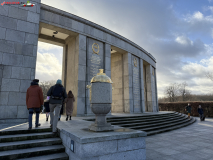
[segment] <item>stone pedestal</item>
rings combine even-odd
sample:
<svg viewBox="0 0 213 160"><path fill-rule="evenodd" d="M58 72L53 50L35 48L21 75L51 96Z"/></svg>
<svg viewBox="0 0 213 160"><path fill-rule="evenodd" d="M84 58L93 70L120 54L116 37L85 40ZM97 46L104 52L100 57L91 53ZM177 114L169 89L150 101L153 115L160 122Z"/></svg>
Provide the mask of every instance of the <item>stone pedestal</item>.
<svg viewBox="0 0 213 160"><path fill-rule="evenodd" d="M143 131L133 130L116 126L114 126L114 131L104 132L94 132L87 130L87 126L93 122L81 120L74 120L67 124L71 127L66 126L66 127L59 126L60 136L65 147L65 151L71 159L78 160L146 160L146 143L145 139L147 134Z"/></svg>

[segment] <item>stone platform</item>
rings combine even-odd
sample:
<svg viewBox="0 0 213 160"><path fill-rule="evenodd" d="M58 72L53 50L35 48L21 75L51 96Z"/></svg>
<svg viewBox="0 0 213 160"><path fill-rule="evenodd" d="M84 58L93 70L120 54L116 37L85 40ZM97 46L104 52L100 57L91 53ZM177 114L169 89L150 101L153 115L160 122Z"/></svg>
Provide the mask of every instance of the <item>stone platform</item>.
<svg viewBox="0 0 213 160"><path fill-rule="evenodd" d="M69 155L70 159L80 160L84 160L88 159L93 160L109 160L114 159L131 160L129 159L141 160L146 159L146 146L145 142L146 132L128 129L122 128L123 127L114 126L115 130L107 132L94 132L88 130L88 126L94 122L82 120L86 118L92 118L90 117L73 117L71 121L65 121L65 116L62 116L58 124L58 128L60 132L60 136L65 147L66 153ZM6 125L0 124L0 131L19 130L26 130L28 127L28 123L23 123L21 124L16 124L14 125L10 124ZM45 114L41 114L40 118L41 128L49 128L49 122L45 122ZM71 151L71 139L74 143L74 149L75 150Z"/></svg>

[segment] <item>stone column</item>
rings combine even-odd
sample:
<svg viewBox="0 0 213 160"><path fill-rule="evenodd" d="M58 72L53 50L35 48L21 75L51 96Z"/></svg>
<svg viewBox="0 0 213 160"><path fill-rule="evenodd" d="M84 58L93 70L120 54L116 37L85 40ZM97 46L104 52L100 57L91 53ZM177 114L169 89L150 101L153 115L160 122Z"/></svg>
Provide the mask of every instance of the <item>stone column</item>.
<svg viewBox="0 0 213 160"><path fill-rule="evenodd" d="M104 45L104 57L105 61L104 66L105 64L104 70L105 68L104 72L104 74L105 72L107 76L111 78L111 45L110 45L106 43ZM106 115L111 115L111 109L110 112Z"/></svg>
<svg viewBox="0 0 213 160"><path fill-rule="evenodd" d="M155 70L155 82L156 96L156 107L157 113L159 110L158 99L157 86L157 81L156 68Z"/></svg>
<svg viewBox="0 0 213 160"><path fill-rule="evenodd" d="M80 35L80 34L76 37L72 37L66 41L67 46L67 63L66 82L66 91L72 90L73 93L75 97L74 107L73 114L75 116L83 116L85 115L85 111L86 99L85 100L86 94L85 90L86 88L86 36Z"/></svg>
<svg viewBox="0 0 213 160"><path fill-rule="evenodd" d="M153 112L153 106L152 97L153 99L152 94L152 85L151 81L152 77L151 73L152 71L152 67L149 63L147 66L146 64L146 80L147 94L147 104L148 112Z"/></svg>
<svg viewBox="0 0 213 160"><path fill-rule="evenodd" d="M105 45L104 49L105 61L105 67L104 70L105 68L104 74L105 72L107 76L111 78L111 45L110 45L106 43L105 43L104 47Z"/></svg>
<svg viewBox="0 0 213 160"><path fill-rule="evenodd" d="M145 111L145 104L144 89L144 79L143 75L144 77L143 68L143 61L144 60L140 59L140 81L141 95L141 106L142 104L141 109L143 114Z"/></svg>
<svg viewBox="0 0 213 160"><path fill-rule="evenodd" d="M123 55L123 77L124 89L123 87L124 91L124 112L127 113L133 113L133 99L132 92L133 94L132 78L132 66L131 53L126 53L124 54Z"/></svg>
<svg viewBox="0 0 213 160"><path fill-rule="evenodd" d="M26 105L26 92L30 84L31 80L35 78L35 73L37 52L37 48L39 27L40 5L40 0L36 0L36 2L31 2L37 4L33 7L21 7L18 5L6 5L0 6L0 111L0 122L26 122L28 117L28 111Z"/></svg>

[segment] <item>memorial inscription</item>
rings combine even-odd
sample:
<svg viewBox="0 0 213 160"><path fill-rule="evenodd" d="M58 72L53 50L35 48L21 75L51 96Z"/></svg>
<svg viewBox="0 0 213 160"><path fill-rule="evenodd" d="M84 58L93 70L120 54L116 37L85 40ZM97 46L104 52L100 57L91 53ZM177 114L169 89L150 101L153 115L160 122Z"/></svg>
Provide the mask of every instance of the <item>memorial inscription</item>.
<svg viewBox="0 0 213 160"><path fill-rule="evenodd" d="M138 60L139 62L138 58L134 58L133 73L133 90L134 106L134 112L140 112L140 90L139 75L139 69Z"/></svg>

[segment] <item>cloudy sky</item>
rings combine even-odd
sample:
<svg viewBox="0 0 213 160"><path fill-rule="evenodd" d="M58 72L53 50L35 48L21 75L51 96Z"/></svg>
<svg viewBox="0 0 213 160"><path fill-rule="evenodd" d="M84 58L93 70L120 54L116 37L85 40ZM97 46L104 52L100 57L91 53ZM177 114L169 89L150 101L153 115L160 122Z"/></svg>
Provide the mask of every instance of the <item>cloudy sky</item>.
<svg viewBox="0 0 213 160"><path fill-rule="evenodd" d="M164 91L165 87L174 82L178 83L187 82L188 84L188 89L194 94L204 94L213 93L213 82L205 77L205 73L213 71L213 0L61 0L60 2L55 0L41 0L42 3L55 7L84 18L103 26L127 38L141 46L155 57L157 62L157 74L158 96L160 97L164 96ZM61 74L62 56L62 49L63 48L39 42L38 47L38 52L36 72L36 77L42 80L48 80L60 78Z"/></svg>

